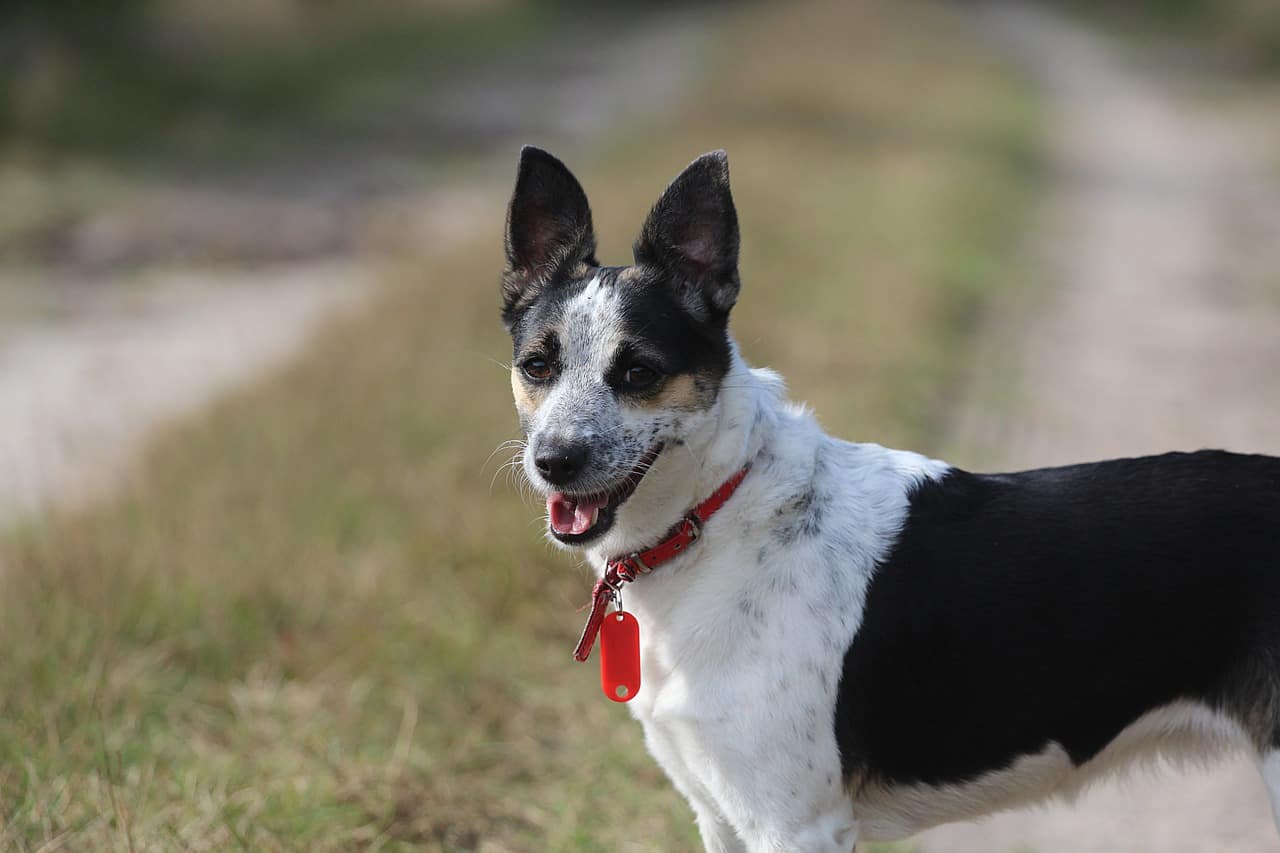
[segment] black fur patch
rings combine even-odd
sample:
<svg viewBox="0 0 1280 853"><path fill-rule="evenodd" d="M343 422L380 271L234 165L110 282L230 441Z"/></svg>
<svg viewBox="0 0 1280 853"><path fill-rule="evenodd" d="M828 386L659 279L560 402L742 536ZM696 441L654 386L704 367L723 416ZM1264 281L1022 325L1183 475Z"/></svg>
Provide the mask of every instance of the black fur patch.
<svg viewBox="0 0 1280 853"><path fill-rule="evenodd" d="M581 277L547 287L542 294L515 317L511 328L514 360L518 363L529 356L549 334L555 333L563 319L565 304L581 292L592 279L599 278L602 287L619 289L621 301L624 341L606 378L616 389L620 385L621 375L632 360L641 360L668 376L692 374L698 388L707 392L712 400L729 365L731 356L727 314L695 316L688 311L676 285L660 270L641 267L590 267L581 270ZM660 383L652 388L652 393L660 393Z"/></svg>
<svg viewBox="0 0 1280 853"><path fill-rule="evenodd" d="M1179 699L1200 700L1241 720L1262 747L1280 741L1280 458L1200 451L990 476L957 471L917 488L900 539L871 582L862 625L845 656L834 720L846 780L939 784L970 780L1057 742L1078 766L1092 757L1145 712Z"/></svg>
<svg viewBox="0 0 1280 853"><path fill-rule="evenodd" d="M661 394L662 382L650 387L648 393L622 387L621 376L638 361L668 376L692 375L698 396L712 402L730 362L731 350L727 329L728 315L739 290L737 220L730 189L727 156L720 150L695 159L665 190L652 209L635 244L635 267L601 267L595 257L595 240L589 203L581 185L563 163L545 151L527 145L522 151L515 189L508 209L502 319L512 336L516 365L533 355L547 356L538 343L558 330L565 304L594 279L621 293L625 339L606 378L615 390L640 399Z"/></svg>
<svg viewBox="0 0 1280 853"><path fill-rule="evenodd" d="M508 209L505 234L506 265L502 277L503 320L509 329L522 308L537 297L542 288L563 280L584 263L593 263L596 243L588 200L580 184L563 163L547 152L532 146L525 146L521 152L516 184Z"/></svg>
<svg viewBox="0 0 1280 853"><path fill-rule="evenodd" d="M661 269L682 288L692 310L709 310L713 313L727 313L736 301L740 288L738 272L739 232L736 210L731 196L727 156L724 151L714 151L697 158L669 185L652 208L633 247L636 264Z"/></svg>

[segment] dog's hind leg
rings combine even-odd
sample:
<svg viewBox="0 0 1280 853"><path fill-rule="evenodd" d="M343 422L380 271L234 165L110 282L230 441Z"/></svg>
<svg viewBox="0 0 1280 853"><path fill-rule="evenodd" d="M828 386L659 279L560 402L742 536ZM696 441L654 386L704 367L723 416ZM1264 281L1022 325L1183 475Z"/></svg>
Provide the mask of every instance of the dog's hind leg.
<svg viewBox="0 0 1280 853"><path fill-rule="evenodd" d="M1272 749L1271 751L1263 753L1259 756L1260 770L1268 790L1273 811L1273 816L1276 822L1278 832L1280 832L1280 749Z"/></svg>

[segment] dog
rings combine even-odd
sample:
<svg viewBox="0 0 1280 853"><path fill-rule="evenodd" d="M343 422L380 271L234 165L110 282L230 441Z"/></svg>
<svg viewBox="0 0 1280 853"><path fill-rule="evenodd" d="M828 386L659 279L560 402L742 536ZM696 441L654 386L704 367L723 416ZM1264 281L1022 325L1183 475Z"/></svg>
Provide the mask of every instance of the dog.
<svg viewBox="0 0 1280 853"><path fill-rule="evenodd" d="M740 292L738 227L724 151L695 159L663 192L643 224L629 267L600 264L587 197L577 179L552 154L526 146L508 211L501 316L514 341L511 384L525 442L520 466L547 503L549 538L586 555L599 572L589 624L575 656L584 660L598 630L632 619L639 629L605 648L604 688L627 696L653 756L690 804L707 851L851 851L858 840L897 840L936 825L1078 792L1091 780L1146 756L1207 757L1235 747L1251 751L1280 816L1280 458L1204 450L1001 474L974 474L923 455L828 437L805 408L786 402L778 374L748 366L729 333L728 318Z"/></svg>

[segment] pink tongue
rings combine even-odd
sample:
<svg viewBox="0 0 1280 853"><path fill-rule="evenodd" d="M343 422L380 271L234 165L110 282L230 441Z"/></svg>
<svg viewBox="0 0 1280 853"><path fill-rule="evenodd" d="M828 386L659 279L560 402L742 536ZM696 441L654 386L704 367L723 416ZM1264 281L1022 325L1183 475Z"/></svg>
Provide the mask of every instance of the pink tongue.
<svg viewBox="0 0 1280 853"><path fill-rule="evenodd" d="M547 498L547 505L551 526L555 533L577 535L586 532L592 525L592 517L595 510L602 508L607 504L607 498L593 499L579 502L560 493L554 493Z"/></svg>

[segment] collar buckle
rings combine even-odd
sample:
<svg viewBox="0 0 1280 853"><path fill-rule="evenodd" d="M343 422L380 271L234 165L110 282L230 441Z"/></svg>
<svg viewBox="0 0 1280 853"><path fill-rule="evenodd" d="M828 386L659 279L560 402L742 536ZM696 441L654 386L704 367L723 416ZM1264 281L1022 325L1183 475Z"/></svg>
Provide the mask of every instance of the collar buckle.
<svg viewBox="0 0 1280 853"><path fill-rule="evenodd" d="M648 574L654 569L644 562L640 551L633 551L626 559L639 574Z"/></svg>
<svg viewBox="0 0 1280 853"><path fill-rule="evenodd" d="M600 630L608 603L614 602L621 611L622 586L635 580L638 574L649 574L656 568L677 556L701 537L705 523L734 493L751 468L749 463L709 497L682 518L665 541L652 548L634 551L619 560L608 561L603 577L597 582L592 595L591 614L574 653L574 658L579 661L587 661L592 646Z"/></svg>

